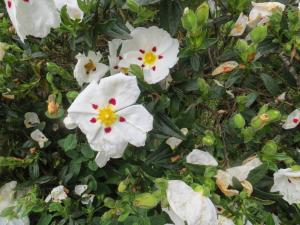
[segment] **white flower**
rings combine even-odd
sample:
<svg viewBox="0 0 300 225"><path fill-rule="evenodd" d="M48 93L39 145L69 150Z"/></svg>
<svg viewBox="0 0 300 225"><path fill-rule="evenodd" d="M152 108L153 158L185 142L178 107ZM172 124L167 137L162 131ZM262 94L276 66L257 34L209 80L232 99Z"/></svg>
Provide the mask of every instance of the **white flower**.
<svg viewBox="0 0 300 225"><path fill-rule="evenodd" d="M212 76L215 76L223 73L227 73L231 72L239 66L239 64L235 61L228 61L223 63L219 66L212 72Z"/></svg>
<svg viewBox="0 0 300 225"><path fill-rule="evenodd" d="M131 64L135 64L140 66L144 73L144 79L148 84L153 84L165 79L169 74L171 68L174 67L178 60L177 56L179 52L179 43L177 39L173 39L168 32L164 30L154 26L148 28L139 27L134 29L131 33L132 39L123 42L123 46L129 50L133 45L135 47L130 51L125 53L122 60L120 61L118 66L122 68L129 68ZM126 46L130 46L129 48Z"/></svg>
<svg viewBox="0 0 300 225"><path fill-rule="evenodd" d="M255 157L250 159L251 160L247 160L240 166L230 168L225 171L221 170L218 170L216 177L216 183L220 190L227 196L233 196L238 194L239 192L238 191L233 189L228 189L230 188L228 187L233 185L232 179L234 177L240 181L242 185L248 193L249 194L253 193L252 192L252 185L246 180L248 176L251 171L252 170L261 165L262 163L259 159Z"/></svg>
<svg viewBox="0 0 300 225"><path fill-rule="evenodd" d="M95 195L93 194L84 194L83 193L81 202L83 205L87 205L92 203L95 197Z"/></svg>
<svg viewBox="0 0 300 225"><path fill-rule="evenodd" d="M15 205L15 195L17 183L16 181L11 181L11 182L4 184L0 189L0 213L1 215L2 211L9 207L11 207ZM27 217L19 218L15 218L11 219L3 217L0 217L0 224L3 225L29 225L29 218Z"/></svg>
<svg viewBox="0 0 300 225"><path fill-rule="evenodd" d="M218 166L218 163L214 157L209 153L201 150L195 149L190 153L189 153L187 157L186 158L187 163L199 165L210 166Z"/></svg>
<svg viewBox="0 0 300 225"><path fill-rule="evenodd" d="M60 185L61 186L58 186L52 189L51 193L46 197L45 202L48 202L52 200L54 202L60 202L68 197L64 186Z"/></svg>
<svg viewBox="0 0 300 225"><path fill-rule="evenodd" d="M76 57L78 61L75 67L74 72L74 76L76 79L79 85L81 86L85 83L90 83L91 81L95 81L97 82L105 75L108 70L108 66L99 62L102 58L102 54L99 52L96 53L92 51L89 51L87 57L83 54L79 53Z"/></svg>
<svg viewBox="0 0 300 225"><path fill-rule="evenodd" d="M200 193L195 191L190 187L182 181L177 180L173 180L168 182L167 195L168 202L170 206L170 209L162 209L167 213L168 213L170 217L176 225L184 225L185 220L188 225L217 225L217 213L215 208L213 204L210 199L204 196Z"/></svg>
<svg viewBox="0 0 300 225"><path fill-rule="evenodd" d="M75 189L74 191L76 195L80 196L87 190L88 186L86 185L77 185L76 184Z"/></svg>
<svg viewBox="0 0 300 225"><path fill-rule="evenodd" d="M63 122L64 122L66 128L70 130L77 128L77 124L75 123L74 122L69 115L68 116L64 118Z"/></svg>
<svg viewBox="0 0 300 225"><path fill-rule="evenodd" d="M39 144L40 148L43 148L45 143L49 140L48 139L39 129L36 129L36 130L32 132L30 136L31 136L31 138Z"/></svg>
<svg viewBox="0 0 300 225"><path fill-rule="evenodd" d="M252 2L252 6L253 6L252 10L250 12L249 16L249 20L248 24L250 27L254 27L257 25L259 25L267 23L269 20L269 18L274 12L279 11L284 11L285 9L285 5L281 3L277 2L270 2L258 3Z"/></svg>
<svg viewBox="0 0 300 225"><path fill-rule="evenodd" d="M73 20L79 19L77 20L82 20L84 15L84 12L79 8L77 0L54 0L56 6L58 10L62 10L60 9L65 5L66 5L68 16Z"/></svg>
<svg viewBox="0 0 300 225"><path fill-rule="evenodd" d="M136 77L132 76L127 76L121 73L102 79L99 84L95 82L90 83L78 96L68 110L69 116L79 127L86 136L91 147L98 152L96 162L99 167L103 167L110 158L118 158L122 157L124 151L129 143L137 147L144 146L146 140L147 132L153 129L153 116L141 105L133 105L137 100L140 94Z"/></svg>
<svg viewBox="0 0 300 225"><path fill-rule="evenodd" d="M15 28L18 35L23 42L26 38L26 36L30 35L41 38L46 37L50 32L51 28L59 27L60 23L60 17L58 12L53 1L45 0L5 0L6 7L10 18L12 23Z"/></svg>
<svg viewBox="0 0 300 225"><path fill-rule="evenodd" d="M291 113L288 115L286 122L283 124L282 128L287 129L292 129L296 127L297 127L300 122L300 110L298 109L295 110Z"/></svg>
<svg viewBox="0 0 300 225"><path fill-rule="evenodd" d="M7 47L7 44L2 42L0 42L0 63L2 61L5 55Z"/></svg>
<svg viewBox="0 0 300 225"><path fill-rule="evenodd" d="M218 224L216 225L235 225L233 221L230 219L221 215L218 215Z"/></svg>
<svg viewBox="0 0 300 225"><path fill-rule="evenodd" d="M298 204L300 203L300 171L294 171L290 168L286 168L288 169L281 169L278 171L274 173L274 184L271 189L271 192L278 192L282 195L284 200L291 204L295 203Z"/></svg>
<svg viewBox="0 0 300 225"><path fill-rule="evenodd" d="M175 137L171 137L166 140L166 144L168 144L170 146L173 151L175 149L184 141ZM182 128L181 130L182 134L186 136L188 132L188 129L186 128Z"/></svg>
<svg viewBox="0 0 300 225"><path fill-rule="evenodd" d="M25 117L24 122L24 124L26 128L30 128L34 127L40 123L40 121L38 115L34 112L28 112L23 116Z"/></svg>
<svg viewBox="0 0 300 225"><path fill-rule="evenodd" d="M231 31L230 36L241 36L244 32L247 26L248 21L248 17L242 13L241 13L235 24L233 29Z"/></svg>

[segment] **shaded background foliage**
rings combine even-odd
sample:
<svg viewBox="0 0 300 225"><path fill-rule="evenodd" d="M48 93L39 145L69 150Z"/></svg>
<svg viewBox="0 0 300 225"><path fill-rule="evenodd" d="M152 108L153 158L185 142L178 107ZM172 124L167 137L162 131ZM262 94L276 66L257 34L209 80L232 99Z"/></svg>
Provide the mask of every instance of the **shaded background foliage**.
<svg viewBox="0 0 300 225"><path fill-rule="evenodd" d="M296 130L286 131L282 129L280 121L271 123L251 135L232 126L232 117L237 113L242 113L248 128L252 119L266 103L270 109L278 109L284 117L295 108L299 107L300 99L299 91L300 49L299 33L300 24L293 15L296 5L294 1L280 1L288 6L282 17L274 14L268 27L268 35L257 47L256 54L261 56L258 60L245 62L236 48L238 38L228 37L232 26L241 11L248 13L250 9L250 0L241 0L215 1L219 11L210 13L209 20L203 28L205 34L202 44L196 48L189 43L186 30L182 27L181 20L184 8L196 9L203 1L195 0L150 0L138 1L146 5L138 6L132 1L127 1L127 7L123 7L126 2L122 0L92 0L88 5L82 1L80 5L86 15L81 23L69 19L65 9L62 12L62 26L54 31L46 38L42 40L30 38L23 44L14 33L6 13L4 3L0 2L0 12L4 14L0 20L0 41L8 43L10 47L0 65L0 91L2 95L0 105L0 163L1 183L16 179L23 187L32 187L32 191L19 203L30 216L32 224L101 224L149 224L158 225L167 223L169 219L161 210L159 205L151 209L139 207L134 200L139 193L152 192L156 190L157 178L180 179L190 184L199 183L216 204L228 214L240 219L245 215L255 224L274 224L271 218L271 213L278 214L284 224L297 224L300 220L299 207L287 205L278 194L268 192L273 183L272 174L276 169L300 163L299 145L300 133ZM66 110L80 90L72 74L77 53L90 50L101 51L104 55L104 62L108 64L108 54L107 41L116 38L125 39L129 37L129 31L125 25L128 21L134 26L145 26L156 25L165 29L181 42L180 62L172 71L173 82L168 90L162 90L159 85L150 86L140 82L142 93L140 100L155 117L154 130L149 134L146 146L141 148L128 147L122 159L111 160L105 168L98 169L94 161L95 153L91 150L80 130L70 131L65 129L62 121L65 112L53 118L46 114L49 95L56 95L62 111ZM195 147L209 151L218 159L221 168L238 165L249 156L257 153L265 164L252 172L249 179L254 187L254 192L250 198L243 194L228 199L216 188L214 176L217 170L185 163L185 156ZM30 137L31 129L24 128L24 114L30 111L37 112L42 122L39 127L50 140L44 149L39 149L37 144ZM70 190L69 198L62 203L54 203L46 204L43 199L59 182ZM97 194L93 205L83 206L72 192L75 185L81 183L88 184L90 193ZM210 76L213 69L225 60L235 60L246 65L243 69L216 77ZM185 141L176 150L172 150L165 142L166 138L175 136ZM272 139L278 146L277 152L262 151L264 145ZM276 97L286 91L286 99L280 102ZM190 130L186 137L179 130L184 127ZM205 137L213 140L212 144L205 143ZM125 191L120 192L120 183L125 186ZM224 85L218 85L215 80Z"/></svg>

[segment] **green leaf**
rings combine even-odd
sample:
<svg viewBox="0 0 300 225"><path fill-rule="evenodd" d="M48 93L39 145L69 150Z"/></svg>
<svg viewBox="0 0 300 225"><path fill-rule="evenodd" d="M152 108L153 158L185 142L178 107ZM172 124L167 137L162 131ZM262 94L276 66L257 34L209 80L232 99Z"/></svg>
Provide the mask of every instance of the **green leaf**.
<svg viewBox="0 0 300 225"><path fill-rule="evenodd" d="M280 89L278 84L277 81L270 76L266 74L261 74L260 76L265 86L269 93L273 95L274 96L276 96L280 94Z"/></svg>
<svg viewBox="0 0 300 225"><path fill-rule="evenodd" d="M69 134L67 137L58 141L58 145L65 151L67 152L68 151L75 149L77 145L77 139L76 134Z"/></svg>
<svg viewBox="0 0 300 225"><path fill-rule="evenodd" d="M38 225L49 225L52 220L53 217L54 216L46 213L44 213L40 218L37 224Z"/></svg>
<svg viewBox="0 0 300 225"><path fill-rule="evenodd" d="M253 185L257 183L264 178L268 171L268 166L267 164L263 164L258 167L257 167L250 172L247 178L248 181Z"/></svg>
<svg viewBox="0 0 300 225"><path fill-rule="evenodd" d="M94 158L95 153L88 144L84 144L81 148L81 152L85 158L91 159Z"/></svg>
<svg viewBox="0 0 300 225"><path fill-rule="evenodd" d="M180 3L181 2L177 0L173 1L167 0L162 0L160 4L160 12L159 10L160 21L162 28L166 29L171 35L173 35L177 32L181 19L182 12L182 8Z"/></svg>

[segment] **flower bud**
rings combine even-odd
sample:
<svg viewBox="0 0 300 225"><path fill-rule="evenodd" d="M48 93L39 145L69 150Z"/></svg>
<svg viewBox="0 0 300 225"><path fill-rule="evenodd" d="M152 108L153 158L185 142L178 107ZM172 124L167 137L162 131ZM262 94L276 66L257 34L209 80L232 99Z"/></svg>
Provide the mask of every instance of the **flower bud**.
<svg viewBox="0 0 300 225"><path fill-rule="evenodd" d="M195 13L193 13L195 12L189 9L190 8L185 8L184 13L181 19L183 27L188 31L191 32L195 31L197 28L197 18Z"/></svg>
<svg viewBox="0 0 300 225"><path fill-rule="evenodd" d="M125 181L121 181L118 186L118 192L122 193L125 192L125 191L127 187L127 182Z"/></svg>
<svg viewBox="0 0 300 225"><path fill-rule="evenodd" d="M207 22L209 15L209 4L208 6L207 2L204 2L197 8L196 13L198 25L202 26Z"/></svg>
<svg viewBox="0 0 300 225"><path fill-rule="evenodd" d="M258 130L262 128L265 124L268 119L266 115L268 114L263 114L259 116L255 116L251 121L251 127L255 129L256 130Z"/></svg>
<svg viewBox="0 0 300 225"><path fill-rule="evenodd" d="M281 116L281 115L280 111L276 110L268 110L267 113L269 118L269 122L272 122L280 120Z"/></svg>
<svg viewBox="0 0 300 225"><path fill-rule="evenodd" d="M275 141L271 140L270 140L263 146L262 151L263 153L269 155L273 155L277 153L278 147L277 143Z"/></svg>
<svg viewBox="0 0 300 225"><path fill-rule="evenodd" d="M198 78L197 82L200 92L202 96L207 96L209 92L210 87L209 86L205 80L206 79L200 78Z"/></svg>
<svg viewBox="0 0 300 225"><path fill-rule="evenodd" d="M268 32L267 30L267 26L258 26L256 27L252 30L250 34L251 38L251 39L253 42L258 44L259 43L263 41L266 37Z"/></svg>
<svg viewBox="0 0 300 225"><path fill-rule="evenodd" d="M244 142L246 143L252 140L255 134L255 130L251 127L248 127L244 129L243 128L242 133L244 138Z"/></svg>
<svg viewBox="0 0 300 225"><path fill-rule="evenodd" d="M133 204L138 207L143 208L150 209L154 207L159 203L160 199L153 194L149 193L144 193L136 195L135 200L134 198Z"/></svg>
<svg viewBox="0 0 300 225"><path fill-rule="evenodd" d="M104 206L108 208L114 208L115 206L115 200L109 197L108 197L104 199Z"/></svg>
<svg viewBox="0 0 300 225"><path fill-rule="evenodd" d="M214 135L212 131L205 131L205 135L202 139L203 144L207 146L211 146L215 143L215 139Z"/></svg>
<svg viewBox="0 0 300 225"><path fill-rule="evenodd" d="M54 101L49 101L48 104L47 110L49 114L56 114L58 112L59 108L59 104Z"/></svg>
<svg viewBox="0 0 300 225"><path fill-rule="evenodd" d="M236 128L241 129L245 127L245 122L246 124L244 117L240 114L236 114L233 118L233 123Z"/></svg>

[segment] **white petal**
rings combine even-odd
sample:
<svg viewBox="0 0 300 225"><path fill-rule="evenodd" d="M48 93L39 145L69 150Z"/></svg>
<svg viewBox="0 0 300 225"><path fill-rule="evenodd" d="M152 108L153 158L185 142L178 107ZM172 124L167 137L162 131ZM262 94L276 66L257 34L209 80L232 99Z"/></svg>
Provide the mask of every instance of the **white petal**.
<svg viewBox="0 0 300 225"><path fill-rule="evenodd" d="M223 73L227 73L232 71L240 65L235 61L228 61L223 63L219 66L212 72L212 76L215 76Z"/></svg>
<svg viewBox="0 0 300 225"><path fill-rule="evenodd" d="M79 7L77 0L67 0L67 12L70 18L74 20L78 19L81 20L83 19L84 14L83 12Z"/></svg>
<svg viewBox="0 0 300 225"><path fill-rule="evenodd" d="M46 137L40 130L36 129L36 130L32 132L30 136L31 136L31 137L34 141L38 142L39 146L42 148L44 147L44 143L48 141L48 139Z"/></svg>
<svg viewBox="0 0 300 225"><path fill-rule="evenodd" d="M26 128L30 128L35 126L39 124L40 122L38 115L34 112L28 112L23 116L25 117L24 122Z"/></svg>
<svg viewBox="0 0 300 225"><path fill-rule="evenodd" d="M107 103L108 101L109 103L109 99L114 98L116 101L115 110L119 110L129 106L135 103L140 95L140 91L138 86L136 77L132 76L127 76L121 73L114 75L100 80L99 88L101 91L101 99L105 99Z"/></svg>
<svg viewBox="0 0 300 225"><path fill-rule="evenodd" d="M159 82L163 80L168 76L170 71L169 68L165 67L162 63L159 62L156 66L156 68L154 71L152 68L146 69L144 71L144 80L149 84L154 84Z"/></svg>
<svg viewBox="0 0 300 225"><path fill-rule="evenodd" d="M29 35L42 38L47 36L50 32L50 29L58 27L60 24L60 17L55 5L53 1L45 0L32 0L28 1L5 1L6 7L11 20L15 28L18 35L22 41Z"/></svg>
<svg viewBox="0 0 300 225"><path fill-rule="evenodd" d="M153 116L146 110L144 106L140 105L134 105L129 107L128 107L119 111L118 110L118 115L123 117L125 118L127 123L129 123L134 126L145 132L151 131L153 128Z"/></svg>
<svg viewBox="0 0 300 225"><path fill-rule="evenodd" d="M81 203L85 205L91 204L93 201L95 197L95 195L93 194L83 194L82 197Z"/></svg>
<svg viewBox="0 0 300 225"><path fill-rule="evenodd" d="M63 120L63 121L65 125L66 128L70 130L74 129L78 126L77 125L72 119L69 115Z"/></svg>
<svg viewBox="0 0 300 225"><path fill-rule="evenodd" d="M184 141L175 137L171 137L166 140L166 144L168 144L171 148L173 150L177 148L177 147Z"/></svg>
<svg viewBox="0 0 300 225"><path fill-rule="evenodd" d="M76 195L80 196L87 190L88 186L89 185L77 185L76 184L75 189L74 191Z"/></svg>
<svg viewBox="0 0 300 225"><path fill-rule="evenodd" d="M28 225L30 224L29 219L28 217L21 218L7 219L9 218L0 217L0 224L3 225Z"/></svg>
<svg viewBox="0 0 300 225"><path fill-rule="evenodd" d="M221 215L219 215L218 218L218 225L235 225L233 221L232 220Z"/></svg>
<svg viewBox="0 0 300 225"><path fill-rule="evenodd" d="M283 194L283 199L289 203L289 204L300 203L300 171L294 171L291 169L280 169L280 170L274 173L274 184L271 189L271 192L279 192L282 196Z"/></svg>
<svg viewBox="0 0 300 225"><path fill-rule="evenodd" d="M120 59L117 57L119 56L118 51L121 46L123 41L119 39L113 39L113 40L108 42L109 50L109 62L111 75L118 73L119 71L119 70L115 68L118 67Z"/></svg>
<svg viewBox="0 0 300 225"><path fill-rule="evenodd" d="M96 164L101 168L103 168L107 163L110 159L110 158L106 152L104 151L99 151L95 159Z"/></svg>
<svg viewBox="0 0 300 225"><path fill-rule="evenodd" d="M54 0L55 5L58 10L61 10L62 7L67 4L67 0Z"/></svg>
<svg viewBox="0 0 300 225"><path fill-rule="evenodd" d="M189 163L198 165L213 166L218 166L218 163L214 157L207 152L201 150L195 149L186 157L186 161Z"/></svg>
<svg viewBox="0 0 300 225"><path fill-rule="evenodd" d="M15 181L11 181L11 182L4 184L0 189L0 213L5 209L13 205L14 203L14 198L16 186L17 186L17 182Z"/></svg>
<svg viewBox="0 0 300 225"><path fill-rule="evenodd" d="M61 186L58 186L52 189L51 194L51 199L55 202L60 202L68 197L67 196L67 195L64 189L64 186L60 185Z"/></svg>
<svg viewBox="0 0 300 225"><path fill-rule="evenodd" d="M174 225L185 225L184 220L183 220L177 216L175 212L171 209L163 208L162 210L168 214L170 218L174 223ZM166 223L165 225L167 225Z"/></svg>
<svg viewBox="0 0 300 225"><path fill-rule="evenodd" d="M241 13L235 24L233 29L231 31L230 36L241 36L244 32L247 26L248 21L248 17L242 13Z"/></svg>
<svg viewBox="0 0 300 225"><path fill-rule="evenodd" d="M285 129L292 129L296 127L297 127L300 122L300 110L298 109L294 110L292 113L291 112L287 118L286 122L284 123L282 127Z"/></svg>

